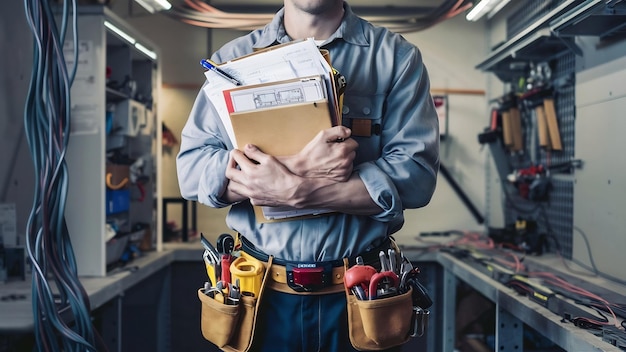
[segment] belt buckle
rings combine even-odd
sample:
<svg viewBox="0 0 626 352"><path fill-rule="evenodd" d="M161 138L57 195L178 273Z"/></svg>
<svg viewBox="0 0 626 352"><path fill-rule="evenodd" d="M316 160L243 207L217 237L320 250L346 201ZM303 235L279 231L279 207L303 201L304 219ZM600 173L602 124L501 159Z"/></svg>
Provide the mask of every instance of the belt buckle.
<svg viewBox="0 0 626 352"><path fill-rule="evenodd" d="M329 286L331 282L332 266L320 263L295 263L295 264L286 264L287 283L290 288L297 292L311 292Z"/></svg>

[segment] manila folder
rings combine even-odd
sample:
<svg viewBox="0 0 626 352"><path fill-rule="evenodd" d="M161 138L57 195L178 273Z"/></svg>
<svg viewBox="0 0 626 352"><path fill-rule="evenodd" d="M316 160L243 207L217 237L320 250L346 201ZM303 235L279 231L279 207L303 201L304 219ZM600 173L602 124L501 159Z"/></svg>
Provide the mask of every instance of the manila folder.
<svg viewBox="0 0 626 352"><path fill-rule="evenodd" d="M322 130L332 127L329 105L327 100L300 103L231 113L230 117L237 145L242 148L247 144L254 144L264 153L275 156L283 156L296 154Z"/></svg>

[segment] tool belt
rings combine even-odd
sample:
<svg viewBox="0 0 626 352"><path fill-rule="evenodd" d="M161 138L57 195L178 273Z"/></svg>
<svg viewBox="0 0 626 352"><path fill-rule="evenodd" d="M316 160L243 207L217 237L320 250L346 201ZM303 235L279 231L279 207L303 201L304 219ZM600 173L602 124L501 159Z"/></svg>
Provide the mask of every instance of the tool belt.
<svg viewBox="0 0 626 352"><path fill-rule="evenodd" d="M323 294L339 293L344 291L344 285L345 264L343 259L339 260L319 262L305 262L287 261L273 257L271 268L268 269L268 278L267 287L273 290L290 294L318 295ZM270 256L259 250L249 241L242 236L238 236L241 244L241 253L243 257L248 256L264 263L268 262ZM378 254L380 250L385 250L389 248L390 244L390 240L386 239L381 245L359 256L347 259L348 263L354 264L357 257L361 257L367 265L379 266L379 261Z"/></svg>
<svg viewBox="0 0 626 352"><path fill-rule="evenodd" d="M430 314L427 308L433 304L426 290L417 279L419 272L402 254L394 241L389 239L376 248L354 258L345 258L338 261L316 262L294 262L277 259L258 250L241 235L236 242L230 237L227 242L218 240L217 250L201 235L202 244L206 248L203 257L207 271L208 281L197 291L201 304L201 330L204 338L228 352L245 352L250 350L253 343L259 309L265 288L290 294L326 294L345 291L347 306L347 322L351 344L359 351L382 350L405 343L412 337L423 335Z"/></svg>
<svg viewBox="0 0 626 352"><path fill-rule="evenodd" d="M393 240L391 249L379 252L380 269L365 264L363 260L357 259L356 265L345 264L344 285L346 294L349 336L352 346L358 350L363 351L383 350L406 343L412 337L422 336L427 325L430 313L427 309L433 304L426 290L418 281L419 268L414 267L408 259L404 256Z"/></svg>

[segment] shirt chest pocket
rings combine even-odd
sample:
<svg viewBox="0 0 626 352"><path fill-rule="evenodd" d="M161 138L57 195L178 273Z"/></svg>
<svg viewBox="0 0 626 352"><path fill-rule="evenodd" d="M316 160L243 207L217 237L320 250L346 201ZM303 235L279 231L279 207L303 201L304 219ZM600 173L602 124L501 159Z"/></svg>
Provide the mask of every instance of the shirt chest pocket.
<svg viewBox="0 0 626 352"><path fill-rule="evenodd" d="M374 160L380 157L381 149L382 118L384 107L384 95L369 95L348 93L344 98L342 113L342 124L352 130L352 136L359 144L355 161L355 165L368 161Z"/></svg>

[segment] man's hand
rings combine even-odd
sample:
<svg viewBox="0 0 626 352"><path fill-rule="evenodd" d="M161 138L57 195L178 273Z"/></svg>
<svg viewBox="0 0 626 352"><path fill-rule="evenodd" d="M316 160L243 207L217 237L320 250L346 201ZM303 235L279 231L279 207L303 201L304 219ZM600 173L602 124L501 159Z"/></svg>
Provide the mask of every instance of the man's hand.
<svg viewBox="0 0 626 352"><path fill-rule="evenodd" d="M281 163L285 165L292 173L302 177L326 178L338 182L345 182L350 178L353 168L353 162L356 155L356 150L359 144L354 140L349 138L351 134L350 129L342 126L337 126L319 132L314 139L309 142L300 152L295 155L291 156L278 157Z"/></svg>
<svg viewBox="0 0 626 352"><path fill-rule="evenodd" d="M264 153L252 145L246 145L243 152L239 150L231 151L229 163L225 175L230 181L227 190L250 200L253 205L274 206L287 205L297 207L301 199L306 196L306 191L302 186L302 178L292 173L280 162L274 157Z"/></svg>
<svg viewBox="0 0 626 352"><path fill-rule="evenodd" d="M244 151L236 150L231 151L229 163L225 175L230 180L223 198L232 202L249 199L253 205L264 206L290 206L296 208L324 208L353 214L368 215L379 213L381 209L374 203L360 178L357 174L353 174L345 181L339 182L328 177L302 177L293 173L275 157L264 153L254 146L246 144Z"/></svg>

